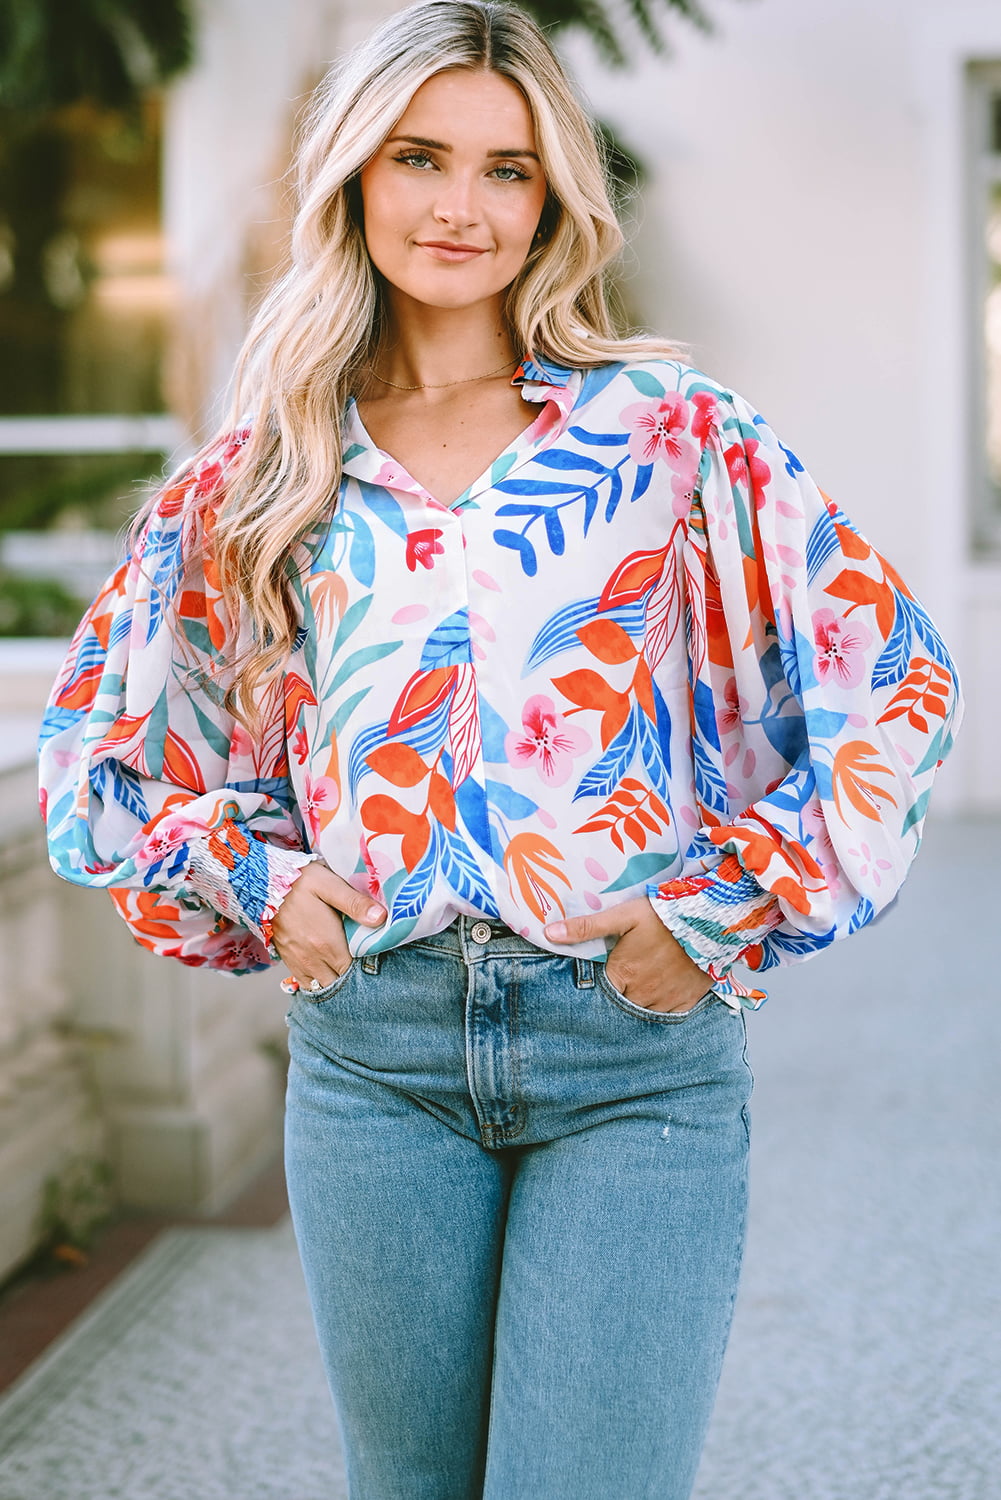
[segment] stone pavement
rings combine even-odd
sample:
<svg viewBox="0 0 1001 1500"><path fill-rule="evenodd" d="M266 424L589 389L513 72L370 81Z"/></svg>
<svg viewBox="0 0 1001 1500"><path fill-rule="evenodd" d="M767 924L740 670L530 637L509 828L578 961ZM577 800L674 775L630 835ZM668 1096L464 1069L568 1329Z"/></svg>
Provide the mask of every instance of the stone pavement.
<svg viewBox="0 0 1001 1500"><path fill-rule="evenodd" d="M847 945L771 979L772 1000L749 1024L755 1074L752 1219L745 1273L717 1409L693 1500L1001 1500L1001 1116L997 1107L1001 1033L1001 991L988 958L1001 919L994 870L998 824L932 825L920 860L894 912ZM344 1500L341 1469L291 1236L286 1223L273 1230L176 1229L163 1236L0 1405L0 1500Z"/></svg>

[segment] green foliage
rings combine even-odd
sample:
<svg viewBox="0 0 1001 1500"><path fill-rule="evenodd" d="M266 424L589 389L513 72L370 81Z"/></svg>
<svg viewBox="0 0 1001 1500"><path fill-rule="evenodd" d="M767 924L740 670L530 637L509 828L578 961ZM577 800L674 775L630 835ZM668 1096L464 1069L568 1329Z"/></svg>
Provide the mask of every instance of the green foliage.
<svg viewBox="0 0 1001 1500"><path fill-rule="evenodd" d="M50 579L29 577L0 571L0 637L58 637L71 635L79 622L83 604L60 583Z"/></svg>
<svg viewBox="0 0 1001 1500"><path fill-rule="evenodd" d="M613 66L623 67L629 62L628 52L609 10L600 0L519 0L520 4L545 28L557 33L564 28L582 28L592 39L605 61ZM647 44L657 55L666 52L667 46L659 10L679 16L708 34L712 29L712 22L699 0L627 0L628 14Z"/></svg>
<svg viewBox="0 0 1001 1500"><path fill-rule="evenodd" d="M72 1263L80 1258L65 1251L83 1252L90 1248L96 1233L110 1218L114 1205L114 1177L109 1163L101 1158L79 1155L67 1160L59 1172L46 1180L41 1215L41 1250Z"/></svg>
<svg viewBox="0 0 1001 1500"><path fill-rule="evenodd" d="M192 29L188 0L0 0L0 104L28 115L43 115L84 101L131 116L138 116L144 93L181 72L192 60Z"/></svg>

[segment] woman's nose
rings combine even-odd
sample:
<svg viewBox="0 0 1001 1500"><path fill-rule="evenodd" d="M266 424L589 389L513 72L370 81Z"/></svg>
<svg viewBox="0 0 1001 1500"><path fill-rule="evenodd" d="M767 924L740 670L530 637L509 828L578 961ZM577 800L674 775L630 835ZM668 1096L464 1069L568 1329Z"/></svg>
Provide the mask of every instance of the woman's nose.
<svg viewBox="0 0 1001 1500"><path fill-rule="evenodd" d="M474 185L468 178L456 176L444 184L435 204L435 217L441 222L455 227L472 225L478 221L479 216Z"/></svg>

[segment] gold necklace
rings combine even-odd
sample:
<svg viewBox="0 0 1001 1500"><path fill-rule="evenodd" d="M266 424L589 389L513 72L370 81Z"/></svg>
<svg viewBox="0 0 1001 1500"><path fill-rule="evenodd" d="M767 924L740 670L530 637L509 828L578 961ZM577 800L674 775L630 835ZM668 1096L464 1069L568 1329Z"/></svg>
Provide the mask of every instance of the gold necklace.
<svg viewBox="0 0 1001 1500"><path fill-rule="evenodd" d="M512 365L521 362L516 359L510 359L501 366L495 369L473 377L466 377L462 379L438 384L432 383L425 383L413 385L403 385L393 382L378 374L373 368L369 367L369 373L382 383L396 389L407 391L414 391L424 389L443 389L465 383L469 383L495 375L507 369Z"/></svg>

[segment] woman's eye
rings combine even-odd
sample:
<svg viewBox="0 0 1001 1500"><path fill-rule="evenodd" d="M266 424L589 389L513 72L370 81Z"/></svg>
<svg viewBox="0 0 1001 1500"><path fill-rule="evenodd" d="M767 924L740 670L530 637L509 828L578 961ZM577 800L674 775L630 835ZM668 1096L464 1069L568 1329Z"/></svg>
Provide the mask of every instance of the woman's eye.
<svg viewBox="0 0 1001 1500"><path fill-rule="evenodd" d="M401 153L394 159L402 163L416 167L421 170L434 165L431 159L426 153L418 151Z"/></svg>
<svg viewBox="0 0 1001 1500"><path fill-rule="evenodd" d="M494 174L500 181L505 181L528 180L528 173L518 167L509 164L505 164L494 168Z"/></svg>

